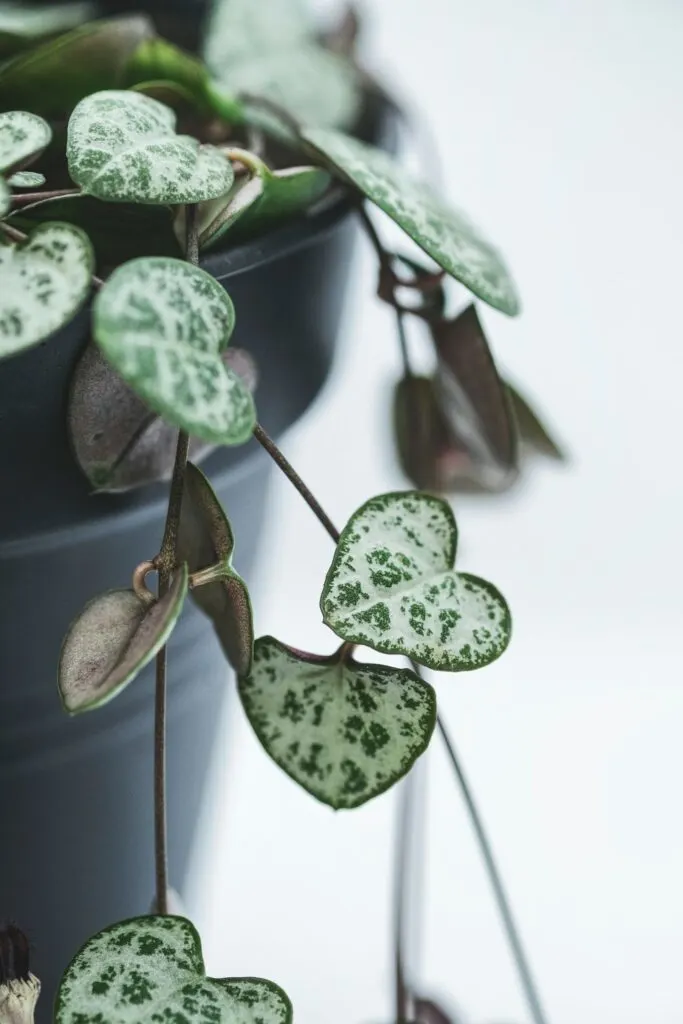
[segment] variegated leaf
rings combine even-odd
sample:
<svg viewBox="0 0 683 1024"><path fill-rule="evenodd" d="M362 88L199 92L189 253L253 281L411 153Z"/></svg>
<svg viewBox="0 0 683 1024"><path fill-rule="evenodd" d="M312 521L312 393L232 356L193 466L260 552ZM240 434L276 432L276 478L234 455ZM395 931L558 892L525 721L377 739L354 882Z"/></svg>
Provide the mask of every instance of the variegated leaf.
<svg viewBox="0 0 683 1024"><path fill-rule="evenodd" d="M86 193L108 201L156 204L196 203L220 196L229 190L234 177L231 165L216 147L200 144L193 138L175 133L176 116L171 109L151 98L134 91L107 90L88 96L77 105L69 121L67 143L67 158L71 177Z"/></svg>
<svg viewBox="0 0 683 1024"><path fill-rule="evenodd" d="M0 173L7 176L29 164L39 156L48 145L52 137L52 130L46 121L32 113L20 110L0 113Z"/></svg>
<svg viewBox="0 0 683 1024"><path fill-rule="evenodd" d="M254 978L214 979L206 977L199 935L191 923L182 917L149 915L117 923L89 939L73 959L62 979L55 1006L55 1024L138 1024L142 1021L195 1024L291 1024L292 1009L286 994L272 982Z"/></svg>
<svg viewBox="0 0 683 1024"><path fill-rule="evenodd" d="M433 688L410 671L372 664L360 664L338 653L330 657L317 657L291 648L270 637L262 637L255 643L253 672L239 683L240 696L249 721L268 754L295 781L322 802L336 809L357 807L385 791L407 773L429 744L436 720L436 700Z"/></svg>
<svg viewBox="0 0 683 1024"><path fill-rule="evenodd" d="M193 463L188 463L182 501L177 544L178 557L188 564L191 574L204 574L204 581L192 589L193 599L211 620L226 657L238 676L244 675L250 671L253 656L254 634L251 604L246 584L232 567L234 540L231 526L219 501L204 474Z"/></svg>
<svg viewBox="0 0 683 1024"><path fill-rule="evenodd" d="M168 592L159 600L144 601L132 590L113 590L100 595L89 602L70 627L62 647L59 666L59 690L65 710L71 714L91 710L107 703L131 683L167 641L180 615L188 588L187 565L179 569Z"/></svg>
<svg viewBox="0 0 683 1024"><path fill-rule="evenodd" d="M262 3L251 0L213 0L212 8L204 38L203 56L210 69L218 75L239 64L252 61L265 55L294 49L301 44L313 39L315 27L309 12L307 0L268 0Z"/></svg>
<svg viewBox="0 0 683 1024"><path fill-rule="evenodd" d="M440 499L417 492L397 492L371 498L351 517L342 534L322 592L321 607L325 623L344 639L385 653L405 655L435 670L464 671L478 669L497 659L505 651L511 636L511 618L505 599L491 583L472 575L453 571L458 532L450 505Z"/></svg>
<svg viewBox="0 0 683 1024"><path fill-rule="evenodd" d="M45 184L46 179L44 175L38 172L26 171L20 171L11 175L7 182L14 188L21 189L27 189L38 188Z"/></svg>
<svg viewBox="0 0 683 1024"><path fill-rule="evenodd" d="M11 193L9 188L4 179L0 176L0 218L9 210L10 206ZM0 358L2 350L0 341Z"/></svg>
<svg viewBox="0 0 683 1024"><path fill-rule="evenodd" d="M69 322L83 304L89 294L94 263L92 248L84 232L68 224L47 223L36 228L25 243L0 244L0 358L17 353L38 343Z"/></svg>
<svg viewBox="0 0 683 1024"><path fill-rule="evenodd" d="M158 257L133 260L118 268L100 291L93 306L93 335L104 354L124 379L158 414L188 433L209 443L232 445L244 443L252 433L256 420L253 398L239 378L224 365L220 355L227 345L234 325L234 312L231 300L218 282L207 273L181 260Z"/></svg>
<svg viewBox="0 0 683 1024"><path fill-rule="evenodd" d="M519 301L514 284L501 255L474 226L466 216L434 195L428 186L413 179L386 153L340 132L314 126L305 128L301 135L344 179L350 181L370 200L387 214L441 267L490 305L512 316L519 312Z"/></svg>
<svg viewBox="0 0 683 1024"><path fill-rule="evenodd" d="M566 455L544 424L527 399L514 387L508 382L506 386L511 401L513 414L523 445L530 449L557 461L566 461Z"/></svg>

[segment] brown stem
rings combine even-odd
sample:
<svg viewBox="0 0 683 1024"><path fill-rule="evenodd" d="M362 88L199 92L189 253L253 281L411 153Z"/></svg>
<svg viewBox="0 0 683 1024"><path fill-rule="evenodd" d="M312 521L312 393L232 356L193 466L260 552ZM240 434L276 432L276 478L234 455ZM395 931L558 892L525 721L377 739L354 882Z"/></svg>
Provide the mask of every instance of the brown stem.
<svg viewBox="0 0 683 1024"><path fill-rule="evenodd" d="M11 200L12 206L21 206L44 200L80 194L80 189L57 189L59 190L16 193L12 195Z"/></svg>
<svg viewBox="0 0 683 1024"><path fill-rule="evenodd" d="M27 241L29 237L26 233L5 222L0 219L0 229L10 238L15 241L22 243ZM91 278L92 285L99 290L104 284L104 280L93 274Z"/></svg>

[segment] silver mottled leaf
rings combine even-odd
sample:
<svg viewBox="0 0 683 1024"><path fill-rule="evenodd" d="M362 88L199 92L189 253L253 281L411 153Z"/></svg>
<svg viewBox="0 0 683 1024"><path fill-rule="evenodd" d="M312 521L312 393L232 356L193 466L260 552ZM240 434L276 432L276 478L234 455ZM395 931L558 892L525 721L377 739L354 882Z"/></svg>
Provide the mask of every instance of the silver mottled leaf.
<svg viewBox="0 0 683 1024"><path fill-rule="evenodd" d="M307 0L268 0L262 3L251 0L214 0L207 24L203 47L204 59L213 72L219 75L228 69L266 55L293 49L308 41L312 41L315 27L308 8Z"/></svg>
<svg viewBox="0 0 683 1024"><path fill-rule="evenodd" d="M239 691L246 714L265 750L286 773L320 801L336 809L357 807L383 792L404 776L427 747L436 721L436 700L433 688L410 671L344 659L338 653L324 659L292 649L269 636L256 641L252 673L240 681Z"/></svg>
<svg viewBox="0 0 683 1024"><path fill-rule="evenodd" d="M9 210L10 206L11 193L4 179L0 177L0 218Z"/></svg>
<svg viewBox="0 0 683 1024"><path fill-rule="evenodd" d="M229 190L233 180L232 166L217 148L201 144L189 136L178 136L175 131L176 116L171 109L151 98L134 91L107 90L86 97L75 108L69 121L67 143L67 156L71 178L87 193L108 201L159 204L195 203L220 196Z"/></svg>
<svg viewBox="0 0 683 1024"><path fill-rule="evenodd" d="M54 222L41 225L34 230L26 242L13 244L0 244L0 359L19 352L42 341L72 319L89 294L94 263L92 248L85 233L71 225Z"/></svg>
<svg viewBox="0 0 683 1024"><path fill-rule="evenodd" d="M316 127L307 127L302 133L303 138L346 180L351 182L370 200L386 213L441 267L490 305L510 315L519 313L519 301L513 281L501 256L463 213L449 206L434 194L426 184L416 181L385 152L337 131Z"/></svg>
<svg viewBox="0 0 683 1024"><path fill-rule="evenodd" d="M499 658L508 645L511 633L511 616L504 598L492 584L478 577L453 571L458 535L451 507L439 498L417 492L397 492L371 498L351 518L342 533L322 591L321 606L325 623L344 639L385 653L405 655L435 670L462 671L478 669Z"/></svg>
<svg viewBox="0 0 683 1024"><path fill-rule="evenodd" d="M234 310L228 295L217 281L204 271L183 261L169 258L139 258L118 268L100 291L93 305L93 334L102 351L124 379L159 415L188 433L209 443L233 445L244 443L251 436L255 423L255 409L251 394L237 376L225 367L220 355L228 343L234 324Z"/></svg>
<svg viewBox="0 0 683 1024"><path fill-rule="evenodd" d="M73 959L62 979L55 1006L55 1024L137 1024L141 1021L196 1024L291 1024L292 1009L286 994L272 982L256 978L214 979L206 977L199 935L191 922L181 917L152 915L119 922L89 939Z"/></svg>
<svg viewBox="0 0 683 1024"><path fill-rule="evenodd" d="M71 625L63 644L59 666L59 690L65 710L72 714L88 711L107 703L126 687L152 659L168 639L180 614L188 588L187 567L183 565L176 573L169 591L159 601L145 602L131 590L113 590L94 598Z"/></svg>
<svg viewBox="0 0 683 1024"><path fill-rule="evenodd" d="M210 581L192 589L193 599L211 620L226 657L238 676L248 673L252 663L254 636L251 603L246 585L232 567L234 539L230 524L220 503L204 474L192 463L188 462L178 532L177 550L179 558L188 564L191 575L210 569Z"/></svg>
<svg viewBox="0 0 683 1024"><path fill-rule="evenodd" d="M26 171L18 171L10 176L8 180L9 185L17 189L26 189L39 188L44 185L46 180L44 175L38 172Z"/></svg>
<svg viewBox="0 0 683 1024"><path fill-rule="evenodd" d="M37 158L48 145L52 137L52 131L48 123L40 117L26 111L14 110L0 114L0 173L8 175L22 168Z"/></svg>

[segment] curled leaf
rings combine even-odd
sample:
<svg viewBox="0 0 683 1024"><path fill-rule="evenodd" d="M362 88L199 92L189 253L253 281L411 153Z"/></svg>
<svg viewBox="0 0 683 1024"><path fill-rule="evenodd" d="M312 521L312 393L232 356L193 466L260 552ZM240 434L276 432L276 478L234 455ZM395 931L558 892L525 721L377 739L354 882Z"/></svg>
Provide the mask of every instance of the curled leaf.
<svg viewBox="0 0 683 1024"><path fill-rule="evenodd" d="M46 223L36 228L25 243L0 244L0 359L15 354L36 344L55 332L73 317L88 297L94 265L94 256L87 236L77 228L61 223Z"/></svg>
<svg viewBox="0 0 683 1024"><path fill-rule="evenodd" d="M140 258L119 267L98 294L93 306L93 335L104 354L124 379L153 410L184 431L209 443L233 445L244 443L251 436L256 420L252 396L239 378L225 367L220 355L228 343L234 324L234 312L231 300L218 282L204 271L183 261L164 258Z"/></svg>
<svg viewBox="0 0 683 1024"><path fill-rule="evenodd" d="M70 176L86 193L111 202L128 202L158 204L196 203L220 196L229 190L234 177L231 165L219 150L212 146L200 145L193 137L177 135L175 131L176 115L170 108L140 93L132 91L108 90L85 97L74 109L68 125L67 156Z"/></svg>
<svg viewBox="0 0 683 1024"><path fill-rule="evenodd" d="M239 682L240 697L249 720L265 750L286 773L320 801L336 809L357 807L383 792L405 775L429 744L436 720L436 700L433 688L410 671L377 665L361 664L338 654L325 658L297 651L268 636L256 640L253 670Z"/></svg>
<svg viewBox="0 0 683 1024"><path fill-rule="evenodd" d="M481 668L500 657L508 645L511 634L511 616L504 598L492 584L478 577L453 571L458 532L450 505L435 497L417 492L389 493L370 499L353 515L343 530L322 592L321 605L324 622L346 641L365 645L384 653L405 655L434 670L467 671Z"/></svg>
<svg viewBox="0 0 683 1024"><path fill-rule="evenodd" d="M302 137L346 181L351 183L398 224L436 263L490 305L510 315L519 313L519 301L513 281L500 254L473 225L465 215L436 197L426 184L413 180L387 153L338 131L310 126L302 131Z"/></svg>
<svg viewBox="0 0 683 1024"><path fill-rule="evenodd" d="M203 573L207 581L192 589L193 599L211 620L226 657L238 676L248 673L252 663L254 635L251 605L248 591L244 582L232 567L234 539L230 524L220 503L204 474L193 463L188 463L179 524L177 549L179 558L188 564L191 575Z"/></svg>
<svg viewBox="0 0 683 1024"><path fill-rule="evenodd" d="M214 979L206 977L199 935L193 925L183 917L147 915L112 925L88 940L74 958L63 976L55 1004L55 1024L83 1024L87 1021L126 1024L136 1021L207 1022L214 1024L292 1024L292 1007L287 995L273 982L257 978Z"/></svg>
<svg viewBox="0 0 683 1024"><path fill-rule="evenodd" d="M45 184L46 179L44 175L38 172L24 171L20 171L11 175L8 181L9 185L17 189L23 189L38 188Z"/></svg>
<svg viewBox="0 0 683 1024"><path fill-rule="evenodd" d="M397 384L394 395L394 425L397 454L403 470L410 481L419 489L448 494L459 475L465 475L471 469L471 460L466 449L458 444L445 418L435 392L433 379L412 375L404 378Z"/></svg>
<svg viewBox="0 0 683 1024"><path fill-rule="evenodd" d="M113 590L94 598L72 624L63 643L59 666L59 690L65 710L72 715L103 706L120 693L154 657L168 639L180 615L188 587L187 566L183 565L176 573L170 588L161 600L146 603L132 590Z"/></svg>
<svg viewBox="0 0 683 1024"><path fill-rule="evenodd" d="M23 110L14 110L0 114L0 172L6 176L20 170L39 156L50 142L52 135L51 127L40 117Z"/></svg>
<svg viewBox="0 0 683 1024"><path fill-rule="evenodd" d="M526 398L514 387L508 382L506 386L508 391L513 413L519 432L520 439L525 446L549 458L559 461L566 461L566 454L554 439Z"/></svg>

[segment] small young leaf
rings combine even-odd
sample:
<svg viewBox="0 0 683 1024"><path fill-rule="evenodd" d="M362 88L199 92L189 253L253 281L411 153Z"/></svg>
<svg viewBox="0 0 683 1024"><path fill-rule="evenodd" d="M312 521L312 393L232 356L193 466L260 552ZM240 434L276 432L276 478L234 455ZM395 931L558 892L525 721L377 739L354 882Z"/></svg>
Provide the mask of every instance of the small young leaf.
<svg viewBox="0 0 683 1024"><path fill-rule="evenodd" d="M414 180L384 152L339 132L310 126L301 135L344 180L350 181L370 200L386 213L440 266L488 304L512 316L519 312L519 303L515 287L501 256L462 213L449 207L431 192L428 186Z"/></svg>
<svg viewBox="0 0 683 1024"><path fill-rule="evenodd" d="M255 978L215 979L206 977L199 935L191 923L182 917L149 915L117 923L89 939L73 959L62 979L55 1006L55 1024L130 1024L159 1021L189 1024L292 1024L292 1007L287 995L273 982Z"/></svg>
<svg viewBox="0 0 683 1024"><path fill-rule="evenodd" d="M508 645L511 633L510 611L503 597L492 584L475 576L453 571L458 534L451 507L441 499L417 492L397 492L371 498L353 515L343 531L322 591L321 604L324 622L346 641L366 645L384 653L405 655L434 670L466 671L480 668L499 658Z"/></svg>
<svg viewBox="0 0 683 1024"><path fill-rule="evenodd" d="M5 109L18 108L26 109L49 119L58 119L68 115L79 100L93 92L119 85L126 62L142 40L155 34L152 23L142 15L131 16L91 22L25 52L0 67L0 107Z"/></svg>
<svg viewBox="0 0 683 1024"><path fill-rule="evenodd" d="M441 407L455 437L467 447L481 483L486 490L500 490L510 485L517 475L518 466L517 433L507 389L501 380L475 307L472 303L455 319L433 321L431 331L438 357L436 383Z"/></svg>
<svg viewBox="0 0 683 1024"><path fill-rule="evenodd" d="M87 193L111 202L131 202L155 204L195 203L220 196L229 190L234 176L230 163L216 147L201 145L192 137L175 135L176 116L172 110L155 100L134 91L108 90L88 96L77 105L68 123L67 156L71 178Z"/></svg>
<svg viewBox="0 0 683 1024"><path fill-rule="evenodd" d="M23 110L15 110L0 114L0 173L8 176L29 164L39 156L50 142L52 135L51 127L42 118Z"/></svg>
<svg viewBox="0 0 683 1024"><path fill-rule="evenodd" d="M264 55L295 49L301 44L313 40L315 28L306 0L269 0L259 3L252 0L214 0L204 39L203 56L208 66L218 75L241 63L250 62Z"/></svg>
<svg viewBox="0 0 683 1024"><path fill-rule="evenodd" d="M234 541L231 526L219 501L203 473L193 463L188 463L179 524L177 549L179 558L187 563L191 574L212 568L211 580L192 590L193 599L211 620L226 657L238 676L248 673L252 663L254 636L252 613L248 590L244 582L231 566Z"/></svg>
<svg viewBox="0 0 683 1024"><path fill-rule="evenodd" d="M253 398L238 377L225 367L220 355L228 343L234 324L234 312L231 300L218 282L207 273L183 261L164 258L140 258L119 267L98 294L93 305L93 335L107 358L127 382L159 415L192 435L210 443L232 445L244 443L251 436L256 420Z"/></svg>
<svg viewBox="0 0 683 1024"><path fill-rule="evenodd" d="M255 643L253 672L239 683L240 696L248 718L266 752L292 778L317 799L336 809L357 807L385 791L406 774L428 745L436 722L436 700L433 688L410 671L372 664L360 664L340 656L318 657L292 649L271 637L262 637Z"/></svg>
<svg viewBox="0 0 683 1024"><path fill-rule="evenodd" d="M146 603L132 590L112 590L92 599L71 625L62 647L58 676L60 693L65 710L71 714L92 710L109 702L131 683L167 641L180 615L188 588L187 566L183 565L176 573L169 591L160 600Z"/></svg>
<svg viewBox="0 0 683 1024"><path fill-rule="evenodd" d="M87 236L77 228L61 223L47 223L36 228L25 243L0 244L0 359L31 347L49 336L69 321L81 307L89 294L94 263L94 256Z"/></svg>
<svg viewBox="0 0 683 1024"><path fill-rule="evenodd" d="M511 401L513 413L519 431L520 439L524 445L541 454L558 461L566 461L566 455L553 438L531 405L519 391L508 382L506 386Z"/></svg>
<svg viewBox="0 0 683 1024"><path fill-rule="evenodd" d="M174 461L178 429L154 413L124 381L95 345L88 345L77 364L71 382L68 407L68 429L76 461L97 492L121 492L153 482L171 479ZM257 373L253 359L243 350L229 348L220 355L227 368L237 375L252 393L256 387ZM214 445L192 437L189 448L190 458L198 464L214 450Z"/></svg>
<svg viewBox="0 0 683 1024"><path fill-rule="evenodd" d="M38 188L45 184L46 179L44 175L38 172L26 171L18 171L10 176L8 180L9 185L17 189L25 189Z"/></svg>

